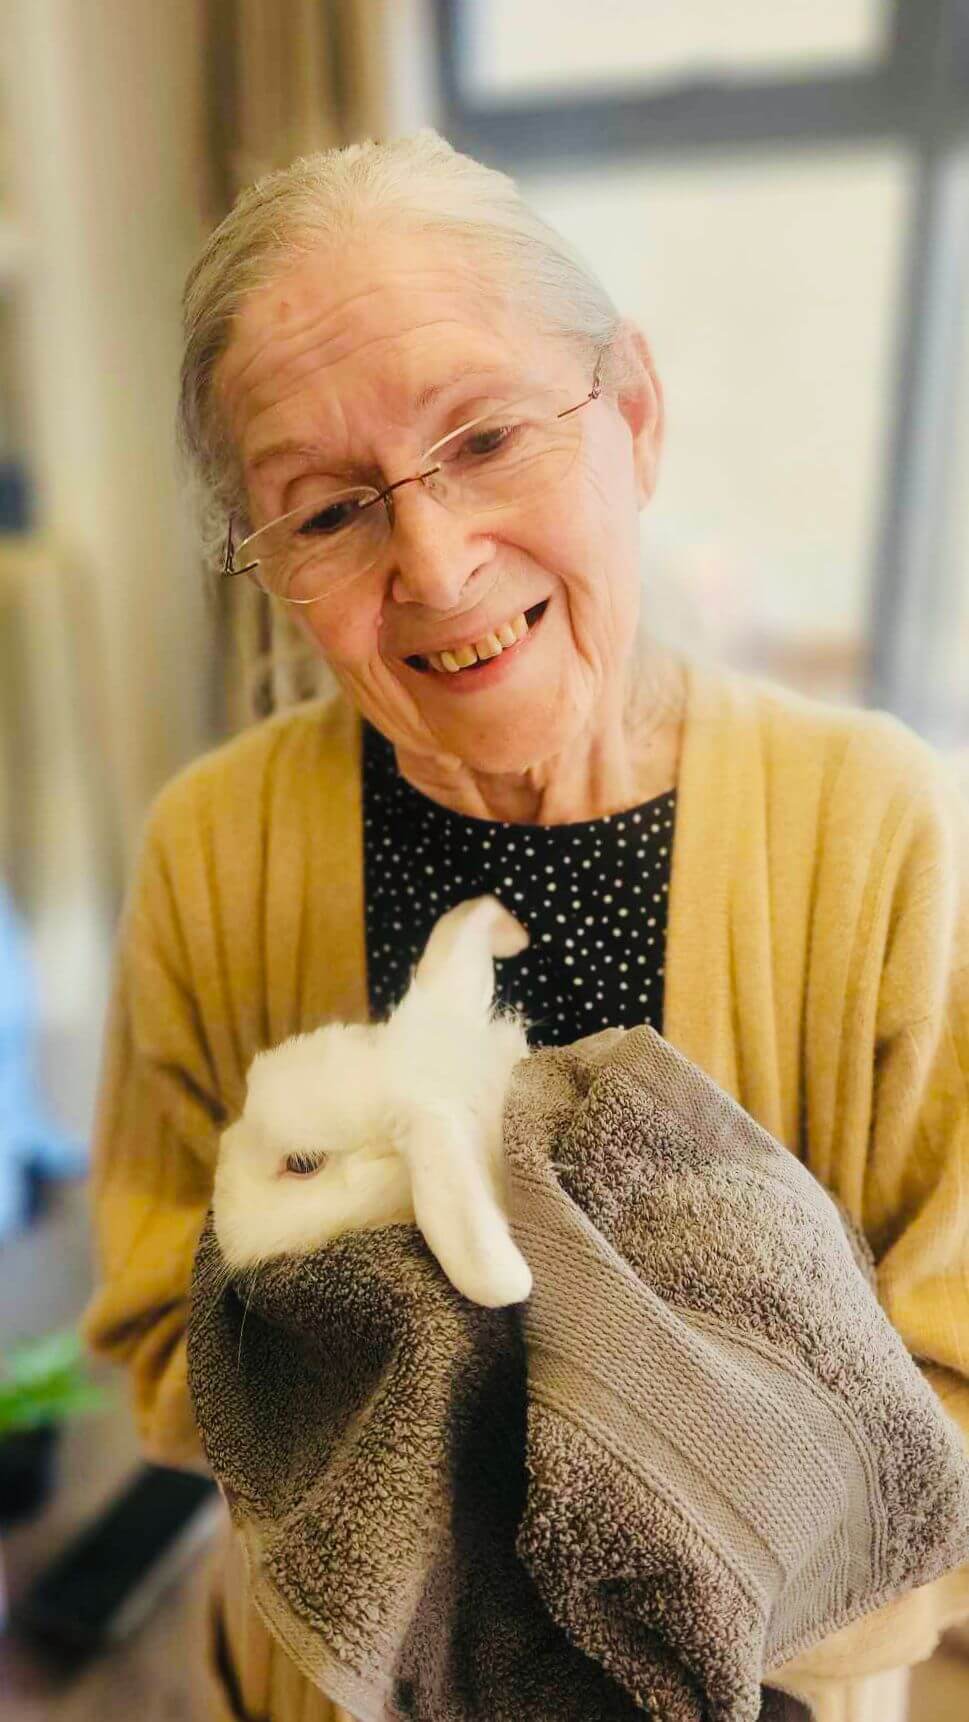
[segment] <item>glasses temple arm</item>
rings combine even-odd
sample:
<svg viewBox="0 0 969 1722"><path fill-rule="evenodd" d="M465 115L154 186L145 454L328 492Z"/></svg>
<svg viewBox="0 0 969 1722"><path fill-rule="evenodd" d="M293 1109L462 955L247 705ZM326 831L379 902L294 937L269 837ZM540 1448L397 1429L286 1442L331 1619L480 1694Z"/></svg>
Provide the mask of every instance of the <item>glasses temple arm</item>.
<svg viewBox="0 0 969 1722"><path fill-rule="evenodd" d="M249 564L242 568L233 567L234 557L234 551L232 545L232 530L234 516L230 514L228 521L223 565L221 571L222 576L228 578L239 576L249 572L258 566L258 561Z"/></svg>

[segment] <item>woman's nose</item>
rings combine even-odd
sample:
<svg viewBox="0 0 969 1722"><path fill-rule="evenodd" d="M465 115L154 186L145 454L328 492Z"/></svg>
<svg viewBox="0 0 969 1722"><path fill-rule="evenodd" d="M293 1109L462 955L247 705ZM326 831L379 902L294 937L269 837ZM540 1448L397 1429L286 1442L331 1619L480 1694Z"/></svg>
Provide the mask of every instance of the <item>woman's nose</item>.
<svg viewBox="0 0 969 1722"><path fill-rule="evenodd" d="M394 496L393 529L389 553L391 558L391 595L397 603L416 602L444 611L458 605L469 578L494 556L494 543L473 530L469 521L443 507L419 482L402 487Z"/></svg>

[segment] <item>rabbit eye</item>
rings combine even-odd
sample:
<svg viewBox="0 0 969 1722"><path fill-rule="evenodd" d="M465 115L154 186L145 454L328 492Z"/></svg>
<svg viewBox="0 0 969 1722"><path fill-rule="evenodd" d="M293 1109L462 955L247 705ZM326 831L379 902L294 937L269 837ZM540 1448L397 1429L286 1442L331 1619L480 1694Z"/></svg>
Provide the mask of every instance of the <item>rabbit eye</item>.
<svg viewBox="0 0 969 1722"><path fill-rule="evenodd" d="M284 1167L285 1171L300 1176L309 1176L319 1170L324 1157L298 1152L287 1156Z"/></svg>

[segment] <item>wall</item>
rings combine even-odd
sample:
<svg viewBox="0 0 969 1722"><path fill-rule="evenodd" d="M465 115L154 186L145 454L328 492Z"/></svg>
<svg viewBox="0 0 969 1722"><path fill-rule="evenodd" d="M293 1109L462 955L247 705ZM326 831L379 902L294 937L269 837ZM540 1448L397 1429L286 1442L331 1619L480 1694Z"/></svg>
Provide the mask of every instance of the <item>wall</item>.
<svg viewBox="0 0 969 1722"><path fill-rule="evenodd" d="M33 903L46 1013L55 1046L68 1045L73 1025L97 1020L103 979L98 958L137 844L146 805L161 783L208 741L212 633L181 510L172 431L180 346L178 301L184 274L201 237L203 56L200 5L192 0L95 0L14 0L7 12L4 48L16 202L31 250L24 292L24 369L30 442L46 547L57 569L47 610L50 651L39 664L46 752L42 772L14 790L36 798ZM78 732L97 738L88 773L91 797L78 793ZM107 853L93 841L100 824L114 839Z"/></svg>

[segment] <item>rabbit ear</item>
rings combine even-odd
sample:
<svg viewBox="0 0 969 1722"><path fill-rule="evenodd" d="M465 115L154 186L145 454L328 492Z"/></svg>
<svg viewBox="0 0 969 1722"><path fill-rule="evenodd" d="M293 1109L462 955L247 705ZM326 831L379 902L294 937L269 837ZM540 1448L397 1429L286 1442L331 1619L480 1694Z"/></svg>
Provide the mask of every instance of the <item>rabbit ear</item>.
<svg viewBox="0 0 969 1722"><path fill-rule="evenodd" d="M491 1005L494 992L493 959L517 954L529 944L528 932L494 896L486 895L460 904L441 917L435 925L415 972L415 982L425 989L434 989L485 1010Z"/></svg>
<svg viewBox="0 0 969 1722"><path fill-rule="evenodd" d="M469 1300L494 1309L521 1302L530 1295L532 1284L530 1268L514 1242L484 1170L465 1118L445 1108L415 1109L397 1136L397 1146L410 1171L412 1201L416 1221L427 1243L451 1283Z"/></svg>

